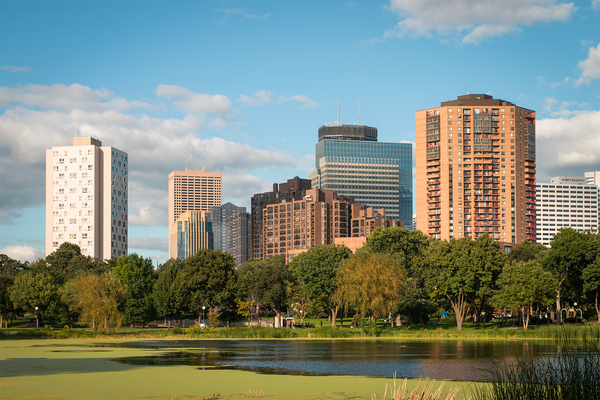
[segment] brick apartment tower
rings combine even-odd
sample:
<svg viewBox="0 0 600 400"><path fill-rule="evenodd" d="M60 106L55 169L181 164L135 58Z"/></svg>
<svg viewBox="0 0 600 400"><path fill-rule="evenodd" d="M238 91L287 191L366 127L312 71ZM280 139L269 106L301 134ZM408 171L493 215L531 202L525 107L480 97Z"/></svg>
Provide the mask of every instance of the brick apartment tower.
<svg viewBox="0 0 600 400"><path fill-rule="evenodd" d="M289 180L285 183L277 184L273 184L273 191L256 194L252 197L251 202L251 259L264 259L266 255L264 248L263 215L265 210L268 205L290 202L293 200L301 200L306 193L306 190L311 189L311 180L297 177ZM288 232L288 234L292 235L291 226Z"/></svg>
<svg viewBox="0 0 600 400"><path fill-rule="evenodd" d="M55 251L62 243L67 242L79 245L83 255L99 258L104 260L128 254L128 154L113 147L102 146L102 142L91 137L75 137L72 146L56 146L46 150L46 255Z"/></svg>
<svg viewBox="0 0 600 400"><path fill-rule="evenodd" d="M176 257L177 253L172 244L178 242L171 237L177 230L177 228L170 226L176 223L179 216L186 211L201 211L210 212L214 206L221 206L222 202L222 173L208 172L196 169L188 169L185 171L174 171L169 174L168 181L168 192L169 204L168 211L170 239L169 240L169 258ZM201 223L196 226L204 226Z"/></svg>
<svg viewBox="0 0 600 400"><path fill-rule="evenodd" d="M485 94L469 94L452 101L442 102L440 106L416 112L416 186L417 228L431 237L448 240L453 237L477 237L487 232L495 241L518 243L527 240L536 243L536 175L535 152L535 112Z"/></svg>

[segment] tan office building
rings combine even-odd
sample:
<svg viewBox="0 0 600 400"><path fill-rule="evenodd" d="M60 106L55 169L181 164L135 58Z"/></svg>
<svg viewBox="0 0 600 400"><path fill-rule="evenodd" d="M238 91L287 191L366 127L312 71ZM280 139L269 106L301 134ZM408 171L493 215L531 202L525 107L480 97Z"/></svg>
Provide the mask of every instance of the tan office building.
<svg viewBox="0 0 600 400"><path fill-rule="evenodd" d="M169 258L178 258L183 260L193 255L198 251L202 249L214 249L214 241L211 223L208 219L205 211L186 211L177 217L176 221L170 225L169 238Z"/></svg>
<svg viewBox="0 0 600 400"><path fill-rule="evenodd" d="M482 94L469 94L452 101L442 102L440 106L416 112L416 213L417 228L431 237L448 240L453 237L477 237L486 233L497 241L519 243L526 239L532 242L536 241L536 174L535 151L535 112L506 101Z"/></svg>
<svg viewBox="0 0 600 400"><path fill-rule="evenodd" d="M113 147L103 146L99 140L89 137L75 137L72 146L57 146L46 150L46 256L56 250L62 243L67 242L79 245L83 255L104 259L108 259L128 254L128 154Z"/></svg>
<svg viewBox="0 0 600 400"><path fill-rule="evenodd" d="M213 207L217 207L222 205L222 173L208 172L196 169L188 169L185 171L174 171L169 174L168 183L168 192L169 204L168 208L169 228L169 258L177 257L176 247L174 248L172 244L178 242L172 238L172 233L177 231L176 227L172 227L177 221L180 215L187 211L201 211L210 212ZM200 235L200 231L196 234Z"/></svg>

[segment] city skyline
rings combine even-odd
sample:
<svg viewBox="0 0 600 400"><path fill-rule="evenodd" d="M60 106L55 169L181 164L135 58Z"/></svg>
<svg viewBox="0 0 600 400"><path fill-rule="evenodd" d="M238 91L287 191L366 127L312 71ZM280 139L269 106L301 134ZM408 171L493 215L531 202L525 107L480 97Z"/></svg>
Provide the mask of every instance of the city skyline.
<svg viewBox="0 0 600 400"><path fill-rule="evenodd" d="M449 3L393 1L377 2L282 3L278 2L80 2L2 2L0 17L0 108L0 185L0 249L28 261L43 255L45 236L45 148L70 145L74 136L92 136L128 153L131 160L129 252L165 260L167 251L167 174L173 170L198 169L223 172L223 200L249 209L251 196L295 176L305 178L314 165L314 139L319 126L336 120L340 100L340 123L357 124L359 100L361 124L378 127L381 142L415 142L414 112L468 93L486 93L536 111L537 157L537 181L546 182L553 176L579 176L600 166L600 41L597 28L600 15L600 1L575 1L531 0L505 4L484 0L476 10L468 0Z"/></svg>

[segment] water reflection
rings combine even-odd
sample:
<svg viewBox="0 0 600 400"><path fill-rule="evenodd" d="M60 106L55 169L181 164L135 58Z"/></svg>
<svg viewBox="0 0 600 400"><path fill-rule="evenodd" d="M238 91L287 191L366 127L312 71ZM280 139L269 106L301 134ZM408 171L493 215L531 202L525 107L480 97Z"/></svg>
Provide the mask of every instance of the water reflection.
<svg viewBox="0 0 600 400"><path fill-rule="evenodd" d="M108 347L142 347L157 350L147 356L120 358L113 360L121 363L139 365L188 365L200 368L237 369L272 374L317 375L354 375L388 377L396 370L398 377L448 379L452 380L483 381L487 380L486 370L492 369L492 360L528 358L555 353L559 347L556 343L516 341L480 341L458 340L436 341L384 341L330 340L326 341L310 340L246 340L227 341L223 340L199 341L144 341L120 344L107 343L98 345Z"/></svg>

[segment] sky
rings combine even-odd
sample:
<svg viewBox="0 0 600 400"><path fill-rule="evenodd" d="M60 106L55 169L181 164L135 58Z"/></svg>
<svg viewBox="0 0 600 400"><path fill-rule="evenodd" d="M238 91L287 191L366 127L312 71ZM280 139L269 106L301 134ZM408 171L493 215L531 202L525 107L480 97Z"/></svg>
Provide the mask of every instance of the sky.
<svg viewBox="0 0 600 400"><path fill-rule="evenodd" d="M537 111L537 182L545 182L557 175L582 176L585 171L600 170L600 0L506 0L268 1L1 1L0 6L0 252L22 261L32 261L45 256L45 149L72 144L74 135L94 137L129 154L129 250L163 263L167 256L167 176L172 170L199 169L223 173L223 200L248 208L251 196L296 176L304 178L313 167L318 127L336 121L339 101L340 123L353 124L359 123L377 127L380 142L415 141L415 112L468 93L484 93Z"/></svg>

